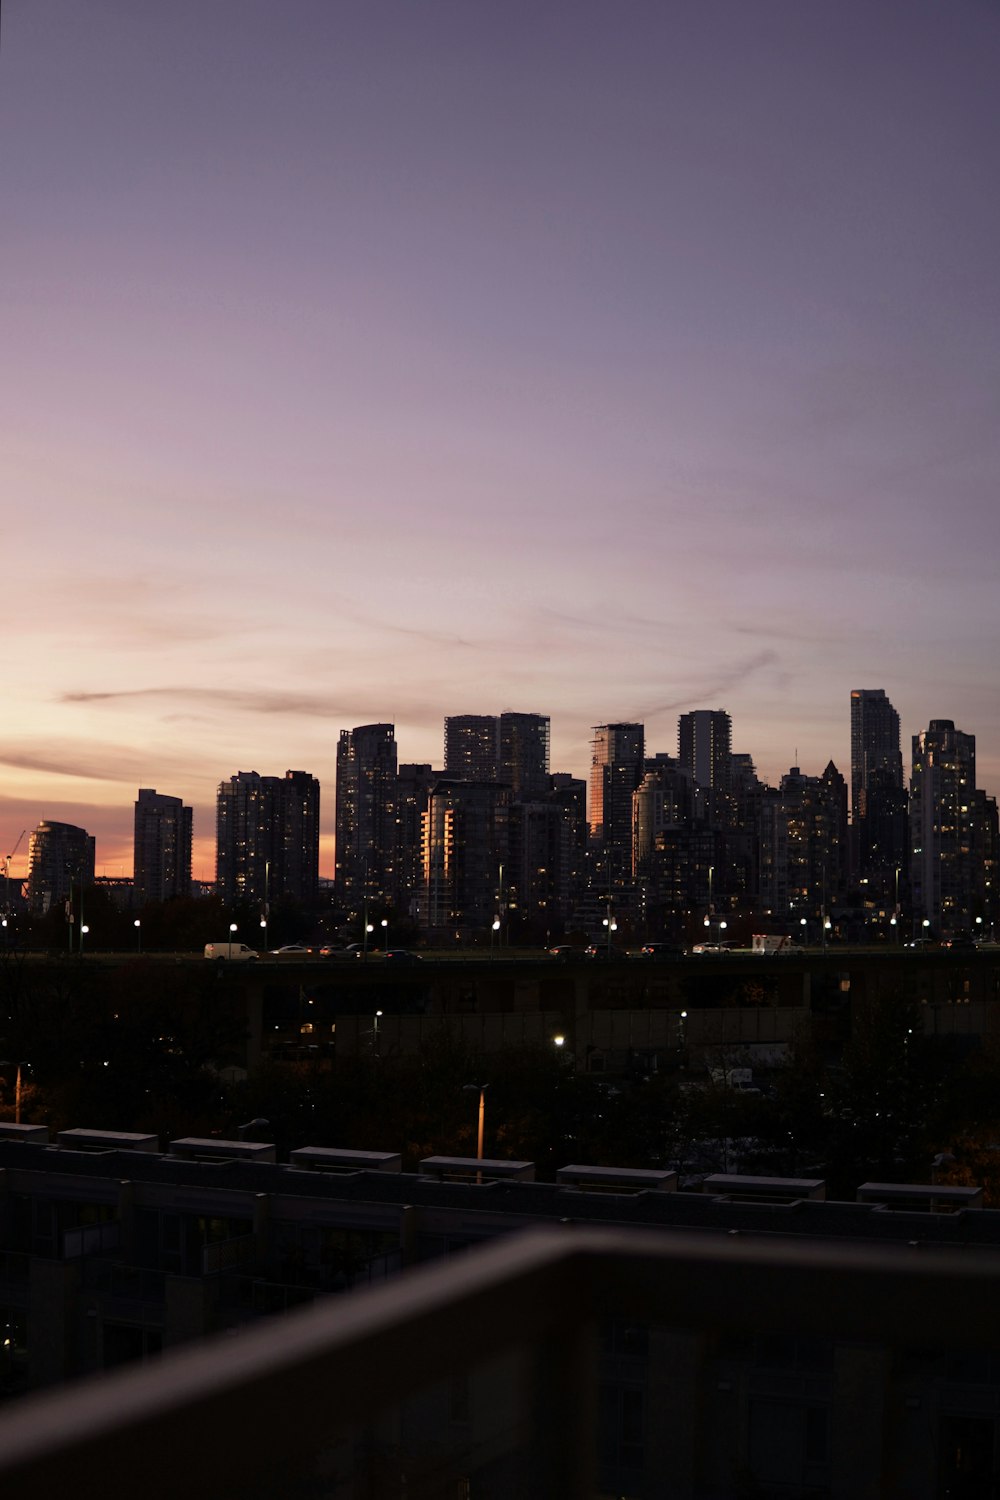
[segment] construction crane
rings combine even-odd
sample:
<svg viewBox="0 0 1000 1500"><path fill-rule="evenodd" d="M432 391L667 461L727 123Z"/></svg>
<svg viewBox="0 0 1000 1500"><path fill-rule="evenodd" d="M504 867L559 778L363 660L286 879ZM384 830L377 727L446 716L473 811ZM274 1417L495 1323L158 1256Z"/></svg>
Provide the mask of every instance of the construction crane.
<svg viewBox="0 0 1000 1500"><path fill-rule="evenodd" d="M12 850L4 859L5 895L5 909L9 912L11 908L10 903L10 866L13 859L19 848L27 830L23 828Z"/></svg>

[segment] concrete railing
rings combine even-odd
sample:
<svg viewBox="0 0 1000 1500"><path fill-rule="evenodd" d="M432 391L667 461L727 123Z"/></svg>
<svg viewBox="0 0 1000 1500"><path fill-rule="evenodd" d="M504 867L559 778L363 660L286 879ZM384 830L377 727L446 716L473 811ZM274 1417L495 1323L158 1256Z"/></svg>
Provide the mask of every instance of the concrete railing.
<svg viewBox="0 0 1000 1500"><path fill-rule="evenodd" d="M68 1494L196 1500L298 1493L295 1477L313 1475L339 1433L359 1433L415 1392L504 1355L515 1354L522 1474L518 1495L580 1500L595 1494L596 1323L614 1317L702 1332L797 1334L887 1348L1000 1349L1000 1255L908 1247L835 1246L702 1235L565 1229L522 1234L406 1274L378 1289L347 1299L329 1299L229 1339L207 1342L65 1391L26 1399L0 1419L0 1482L20 1500ZM878 1494L876 1478L857 1493ZM310 1487L309 1495L340 1492Z"/></svg>

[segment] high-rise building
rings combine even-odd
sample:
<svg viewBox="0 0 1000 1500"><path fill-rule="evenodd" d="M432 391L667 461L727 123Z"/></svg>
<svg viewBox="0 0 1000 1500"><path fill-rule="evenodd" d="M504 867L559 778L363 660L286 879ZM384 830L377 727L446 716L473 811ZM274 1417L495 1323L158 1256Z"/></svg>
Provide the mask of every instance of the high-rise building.
<svg viewBox="0 0 1000 1500"><path fill-rule="evenodd" d="M53 906L70 898L72 888L78 889L83 885L93 885L95 874L95 838L79 827L65 823L45 820L31 834L29 848L28 897L31 910L44 914Z"/></svg>
<svg viewBox="0 0 1000 1500"><path fill-rule="evenodd" d="M906 866L907 861L906 800L900 742L900 718L883 689L851 691L851 816L854 859L858 872L864 877Z"/></svg>
<svg viewBox="0 0 1000 1500"><path fill-rule="evenodd" d="M216 877L218 894L227 904L252 903L259 906L263 914L272 902L285 898L308 904L315 903L318 891L320 783L307 772L289 771L285 777L263 776L253 771L237 773L219 786L217 796L217 846Z"/></svg>
<svg viewBox="0 0 1000 1500"><path fill-rule="evenodd" d="M418 898L424 882L423 848L423 816L427 810L429 796L435 784L444 777L443 771L434 769L429 763L403 763L398 766L396 797L396 823L397 845L396 884L394 904L401 913L416 918L418 914Z"/></svg>
<svg viewBox="0 0 1000 1500"><path fill-rule="evenodd" d="M549 716L531 713L503 712L499 720L499 752L497 768L497 779L511 786L513 800L535 800L545 795L549 787L550 723Z"/></svg>
<svg viewBox="0 0 1000 1500"><path fill-rule="evenodd" d="M336 882L339 899L353 916L362 912L365 901L371 899L387 902L394 900L397 886L396 869L397 844L396 829L397 750L392 723L376 723L341 731L338 745L335 820L336 852Z"/></svg>
<svg viewBox="0 0 1000 1500"><path fill-rule="evenodd" d="M185 806L180 798L158 793L153 789L139 788L134 808L133 896L136 906L189 896L191 892L192 833L192 809Z"/></svg>
<svg viewBox="0 0 1000 1500"><path fill-rule="evenodd" d="M445 774L450 779L487 782L497 780L499 755L499 719L493 715L460 715L445 718Z"/></svg>
<svg viewBox="0 0 1000 1500"><path fill-rule="evenodd" d="M831 760L820 777L809 777L793 766L783 778L778 792L766 791L761 798L760 903L778 916L824 919L832 904L840 897L845 879L847 827L847 783Z"/></svg>
<svg viewBox="0 0 1000 1500"><path fill-rule="evenodd" d="M431 791L423 821L424 879L419 902L421 924L429 930L470 936L488 933L495 919L504 920L507 895L504 884L504 866L509 864L508 835L509 787L495 782L473 782L443 778Z"/></svg>
<svg viewBox="0 0 1000 1500"><path fill-rule="evenodd" d="M284 897L308 906L315 906L319 893L320 784L309 772L288 769L278 788L281 841L276 877L269 883L269 896L272 901Z"/></svg>
<svg viewBox="0 0 1000 1500"><path fill-rule="evenodd" d="M952 720L932 720L928 729L913 736L910 796L910 824L911 846L910 875L912 905L916 918L929 920L937 937L971 927L977 913L977 897L981 882L978 871L976 825L975 737L956 730Z"/></svg>
<svg viewBox="0 0 1000 1500"><path fill-rule="evenodd" d="M618 877L630 874L632 861L632 797L642 779L644 768L644 727L641 723L621 722L594 726L593 730L588 817L591 844L601 847L613 862L617 862Z"/></svg>
<svg viewBox="0 0 1000 1500"><path fill-rule="evenodd" d="M692 774L673 757L659 756L654 761L647 760L645 774L633 797L633 873L637 876L647 873L651 868L657 835L667 829L690 828L693 819L694 787Z"/></svg>
<svg viewBox="0 0 1000 1500"><path fill-rule="evenodd" d="M701 794L703 816L714 826L725 827L732 823L731 784L731 742L732 728L730 715L725 710L696 710L681 715L678 722L678 758L681 766L690 771Z"/></svg>

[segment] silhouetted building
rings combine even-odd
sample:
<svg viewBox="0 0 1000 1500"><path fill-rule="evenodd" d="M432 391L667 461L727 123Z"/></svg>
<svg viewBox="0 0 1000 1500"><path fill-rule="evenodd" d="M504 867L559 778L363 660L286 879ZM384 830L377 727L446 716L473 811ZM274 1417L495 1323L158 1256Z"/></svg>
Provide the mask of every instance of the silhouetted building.
<svg viewBox="0 0 1000 1500"><path fill-rule="evenodd" d="M351 915L361 913L365 899L391 901L396 888L396 808L397 752L393 724L377 723L341 731L338 747L335 824L337 889L341 900Z"/></svg>
<svg viewBox="0 0 1000 1500"><path fill-rule="evenodd" d="M404 763L398 767L396 798L396 835L397 839L396 884L392 903L402 912L412 917L417 917L419 893L423 884L423 816L427 809L430 791L445 774L428 764Z"/></svg>
<svg viewBox="0 0 1000 1500"><path fill-rule="evenodd" d="M499 720L499 753L496 779L511 786L513 800L533 800L546 795L549 785L550 723L548 716L531 713L503 712Z"/></svg>
<svg viewBox="0 0 1000 1500"><path fill-rule="evenodd" d="M645 763L647 767L642 781L633 795L633 875L648 873L657 835L667 829L689 828L693 822L695 795L694 781L691 772L672 757L664 756Z"/></svg>
<svg viewBox="0 0 1000 1500"><path fill-rule="evenodd" d="M618 878L630 875L632 863L632 797L642 779L644 754L644 726L639 723L623 722L595 726L593 731L588 813L590 842L600 847Z"/></svg>
<svg viewBox="0 0 1000 1500"><path fill-rule="evenodd" d="M308 773L290 770L285 777L262 776L254 771L237 773L219 786L217 796L217 845L216 882L218 895L227 904L252 903L260 907L263 916L272 902L285 898L314 905L318 891L320 783Z"/></svg>
<svg viewBox="0 0 1000 1500"><path fill-rule="evenodd" d="M133 893L136 906L191 895L192 837L192 809L184 805L180 798L158 793L153 789L139 788L134 808L134 838Z"/></svg>
<svg viewBox="0 0 1000 1500"><path fill-rule="evenodd" d="M320 799L320 782L305 771L288 770L278 789L281 842L276 874L269 884L269 896L271 900L286 898L307 906L315 906L319 895Z"/></svg>
<svg viewBox="0 0 1000 1500"><path fill-rule="evenodd" d="M445 718L445 775L452 779L487 782L496 780L498 775L499 747L499 719L493 715L459 715Z"/></svg>
<svg viewBox="0 0 1000 1500"><path fill-rule="evenodd" d="M678 758L682 767L690 771L701 794L699 814L718 827L728 826L733 821L730 795L731 773L731 717L723 710L696 710L681 715L678 721Z"/></svg>
<svg viewBox="0 0 1000 1500"><path fill-rule="evenodd" d="M851 818L857 868L863 876L883 868L892 868L905 858L907 843L896 845L895 840L899 830L900 793L905 788L900 743L900 718L883 689L851 691Z"/></svg>
<svg viewBox="0 0 1000 1500"><path fill-rule="evenodd" d="M820 777L805 776L794 766L782 780L778 793L766 792L761 802L760 902L777 917L822 919L841 893L845 879L847 827L847 789L845 780L831 760Z"/></svg>
<svg viewBox="0 0 1000 1500"><path fill-rule="evenodd" d="M975 828L975 737L956 730L952 720L932 720L928 729L913 736L910 806L911 859L910 871L913 912L920 920L929 919L936 935L947 935L973 925L980 882L977 870Z"/></svg>
<svg viewBox="0 0 1000 1500"><path fill-rule="evenodd" d="M93 884L95 875L95 839L83 829L74 825L45 820L31 834L29 846L28 899L32 911L45 913L54 905L68 900L73 889Z"/></svg>
<svg viewBox="0 0 1000 1500"><path fill-rule="evenodd" d="M442 778L430 793L424 819L424 876L419 904L421 925L430 930L457 934L466 937L488 933L494 920L506 918L507 893L504 888L503 867L509 865L508 840L509 788L494 782L469 782Z"/></svg>

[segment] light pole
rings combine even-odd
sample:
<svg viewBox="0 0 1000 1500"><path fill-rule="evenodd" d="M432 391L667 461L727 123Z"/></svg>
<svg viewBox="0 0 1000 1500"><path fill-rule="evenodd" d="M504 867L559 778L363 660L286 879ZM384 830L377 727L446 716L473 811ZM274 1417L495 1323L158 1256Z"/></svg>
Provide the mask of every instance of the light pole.
<svg viewBox="0 0 1000 1500"><path fill-rule="evenodd" d="M388 918L382 918L380 924L382 931L382 943L383 955L387 951L388 945Z"/></svg>
<svg viewBox="0 0 1000 1500"><path fill-rule="evenodd" d="M141 956L142 949L141 930L141 919L137 918L133 921L133 925L136 931L137 951Z"/></svg>
<svg viewBox="0 0 1000 1500"><path fill-rule="evenodd" d="M485 1093L488 1084L483 1084L470 1084L463 1086L465 1091L478 1091L479 1098L478 1109L477 1160L482 1163L484 1152ZM477 1172L476 1180L479 1185L482 1181L482 1173L481 1168Z"/></svg>
<svg viewBox="0 0 1000 1500"><path fill-rule="evenodd" d="M499 917L495 917L491 927L490 950L490 954L491 962L494 958L494 947L496 936L500 929L501 924Z"/></svg>
<svg viewBox="0 0 1000 1500"><path fill-rule="evenodd" d="M364 924L363 943L363 962L367 962L369 942L369 937L374 931L374 925L366 920Z"/></svg>
<svg viewBox="0 0 1000 1500"><path fill-rule="evenodd" d="M89 926L81 923L80 928L80 933L79 948L80 956L82 957L84 946L84 937L89 934Z"/></svg>
<svg viewBox="0 0 1000 1500"><path fill-rule="evenodd" d="M803 946L807 946L807 932L808 920L805 916L800 919L800 925L803 930L801 935L803 942Z"/></svg>
<svg viewBox="0 0 1000 1500"><path fill-rule="evenodd" d="M374 1013L373 1030L374 1051L376 1056L380 1056L380 1029L379 1024L380 1020L383 1015L383 1011L379 1009Z"/></svg>
<svg viewBox="0 0 1000 1500"><path fill-rule="evenodd" d="M232 958L232 950L233 936L237 930L237 924L233 921L229 926L229 938L228 957L230 961Z"/></svg>

